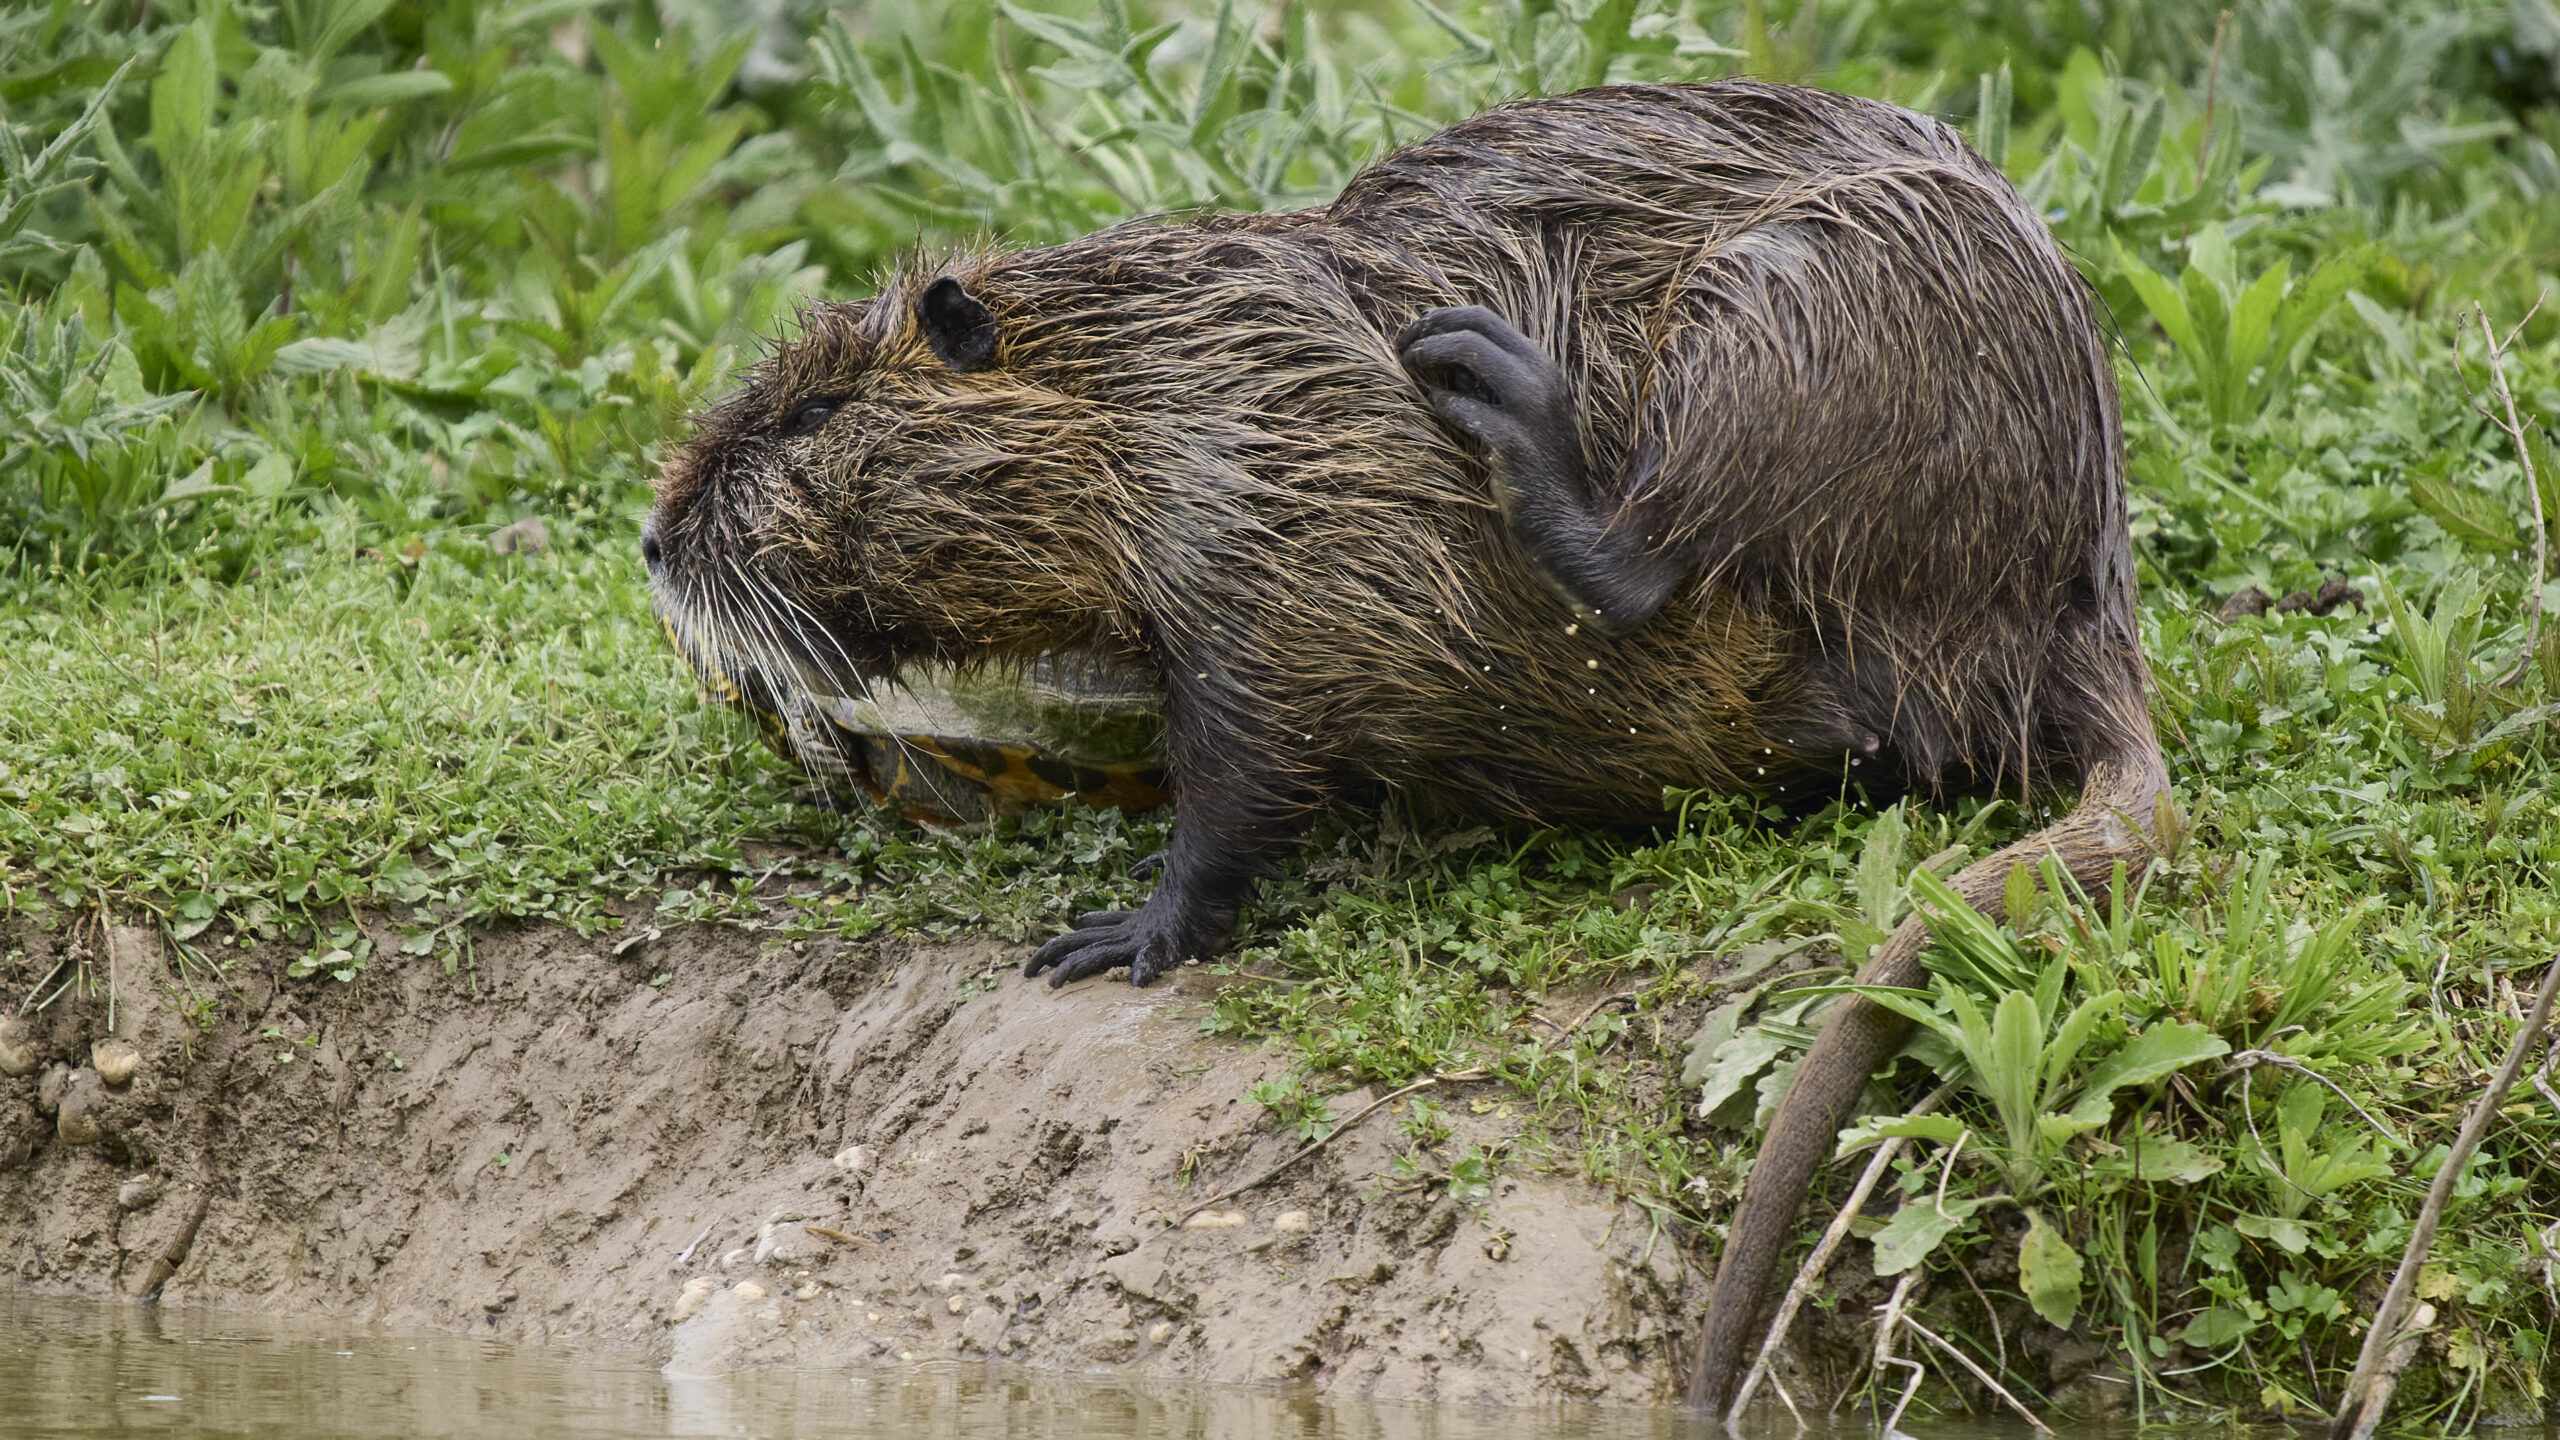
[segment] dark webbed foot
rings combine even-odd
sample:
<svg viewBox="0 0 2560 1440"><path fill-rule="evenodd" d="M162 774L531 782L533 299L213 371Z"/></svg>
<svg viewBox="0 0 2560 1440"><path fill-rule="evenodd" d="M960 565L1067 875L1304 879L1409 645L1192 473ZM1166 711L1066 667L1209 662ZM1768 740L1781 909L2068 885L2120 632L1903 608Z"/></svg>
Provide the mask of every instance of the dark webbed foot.
<svg viewBox="0 0 2560 1440"><path fill-rule="evenodd" d="M1051 938L1036 950L1023 969L1027 978L1048 972L1052 989L1123 966L1129 967L1131 985L1144 986L1190 959L1204 957L1220 947L1187 937L1188 927L1150 918L1153 906L1136 910L1091 911L1077 916L1074 930Z"/></svg>

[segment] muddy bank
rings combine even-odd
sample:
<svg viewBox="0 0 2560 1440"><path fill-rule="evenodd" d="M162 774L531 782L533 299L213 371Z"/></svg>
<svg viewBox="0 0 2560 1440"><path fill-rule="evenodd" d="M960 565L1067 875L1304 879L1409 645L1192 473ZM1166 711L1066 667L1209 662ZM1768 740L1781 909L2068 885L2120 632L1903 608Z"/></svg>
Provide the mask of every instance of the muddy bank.
<svg viewBox="0 0 2560 1440"><path fill-rule="evenodd" d="M1455 1205L1438 1184L1397 1188L1394 1125L1377 1116L1302 1166L1184 1229L1167 1221L1296 1148L1243 1093L1285 1069L1278 1055L1197 1033L1209 978L1195 971L1149 991L1095 982L1059 994L1014 977L1019 952L990 943L824 942L778 946L732 930L686 930L612 954L613 940L533 927L479 937L476 976L383 959L354 983L279 980L282 954L247 959L197 1003L150 928L16 934L1 980L9 1004L68 955L116 989L54 1001L19 1036L27 1073L0 1077L0 1262L10 1283L40 1292L135 1296L270 1313L311 1312L524 1340L571 1336L640 1345L681 1373L772 1362L872 1365L994 1355L1034 1367L1221 1382L1304 1379L1342 1395L1518 1404L1562 1398L1653 1404L1673 1399L1702 1276L1637 1212L1566 1176L1512 1166L1481 1205ZM1461 1141L1491 1142L1521 1129L1506 1108L1447 1103Z"/></svg>

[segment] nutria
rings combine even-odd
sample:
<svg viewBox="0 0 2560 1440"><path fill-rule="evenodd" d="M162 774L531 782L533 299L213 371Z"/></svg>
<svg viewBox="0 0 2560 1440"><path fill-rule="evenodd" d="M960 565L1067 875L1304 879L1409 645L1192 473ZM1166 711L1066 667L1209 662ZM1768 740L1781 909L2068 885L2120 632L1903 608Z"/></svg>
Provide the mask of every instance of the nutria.
<svg viewBox="0 0 2560 1440"><path fill-rule="evenodd" d="M2166 772L2147 717L2112 370L2084 287L2022 200L1946 126L1890 106L1808 90L1743 83L1615 87L1502 107L1391 154L1326 206L1287 214L1134 221L1047 250L971 254L890 281L870 303L818 306L666 465L644 544L659 606L679 644L774 695L894 676L902 663L1000 663L1045 652L1105 654L1161 675L1177 822L1156 891L1140 910L1086 914L1029 960L1056 984L1125 965L1138 985L1225 944L1254 874L1347 782L1386 782L1465 808L1544 820L1658 818L1667 785L1784 798L1840 794L1845 782L2038 793L2078 785L2079 806L2056 824L1961 871L1957 891L1987 905L2015 866L2054 852L2083 884L2140 857ZM1855 999L1836 1008L1767 1135L1720 1266L1692 1398L1720 1409L1809 1177L1904 1022ZM1865 981L1912 985L1925 930L1915 918L1875 951Z"/></svg>

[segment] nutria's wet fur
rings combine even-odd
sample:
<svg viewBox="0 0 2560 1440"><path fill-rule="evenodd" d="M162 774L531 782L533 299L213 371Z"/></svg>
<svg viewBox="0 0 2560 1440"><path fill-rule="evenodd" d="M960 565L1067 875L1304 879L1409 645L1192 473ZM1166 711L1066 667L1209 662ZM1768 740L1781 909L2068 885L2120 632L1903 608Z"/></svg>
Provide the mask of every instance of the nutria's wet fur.
<svg viewBox="0 0 2560 1440"><path fill-rule="evenodd" d="M1389 156L1329 206L1289 214L1134 222L1043 251L972 254L893 280L873 302L818 308L666 467L648 538L659 606L682 645L786 701L812 675L842 687L919 660L971 663L1066 649L1111 652L1162 674L1177 824L1164 878L1145 910L1090 917L1034 959L1063 978L1128 963L1137 982L1223 944L1254 872L1350 780L1424 788L1455 805L1542 819L1655 817L1665 785L1801 797L1873 775L1930 788L2082 789L2069 818L1959 875L1958 890L1988 904L2016 861L2055 852L2086 883L2142 850L2165 775L2146 711L2112 370L2083 286L2015 192L1943 125L1888 106L1784 86L1729 84L1605 89L1500 108ZM1440 416L1503 398L1397 348L1418 315L1475 305L1569 390L1566 499L1599 517L1597 539L1660 574L1651 615L1580 624L1558 599L1552 539L1507 522L1495 499L1502 445ZM1695 1397L1720 1408L1807 1182L1900 1022L1857 1000L1836 1011L1765 1142L1721 1267ZM1911 921L1877 952L1868 980L1912 984L1923 930Z"/></svg>

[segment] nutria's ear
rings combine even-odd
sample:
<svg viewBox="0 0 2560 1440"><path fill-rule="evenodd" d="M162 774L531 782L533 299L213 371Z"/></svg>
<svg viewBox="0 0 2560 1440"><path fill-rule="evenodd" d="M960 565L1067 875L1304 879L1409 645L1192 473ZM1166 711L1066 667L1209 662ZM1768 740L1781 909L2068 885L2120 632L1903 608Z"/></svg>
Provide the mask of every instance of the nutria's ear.
<svg viewBox="0 0 2560 1440"><path fill-rule="evenodd" d="M992 359L996 344L996 327L989 308L968 293L960 281L947 275L934 281L923 294L917 309L918 323L933 353L955 372L967 372L982 368Z"/></svg>

